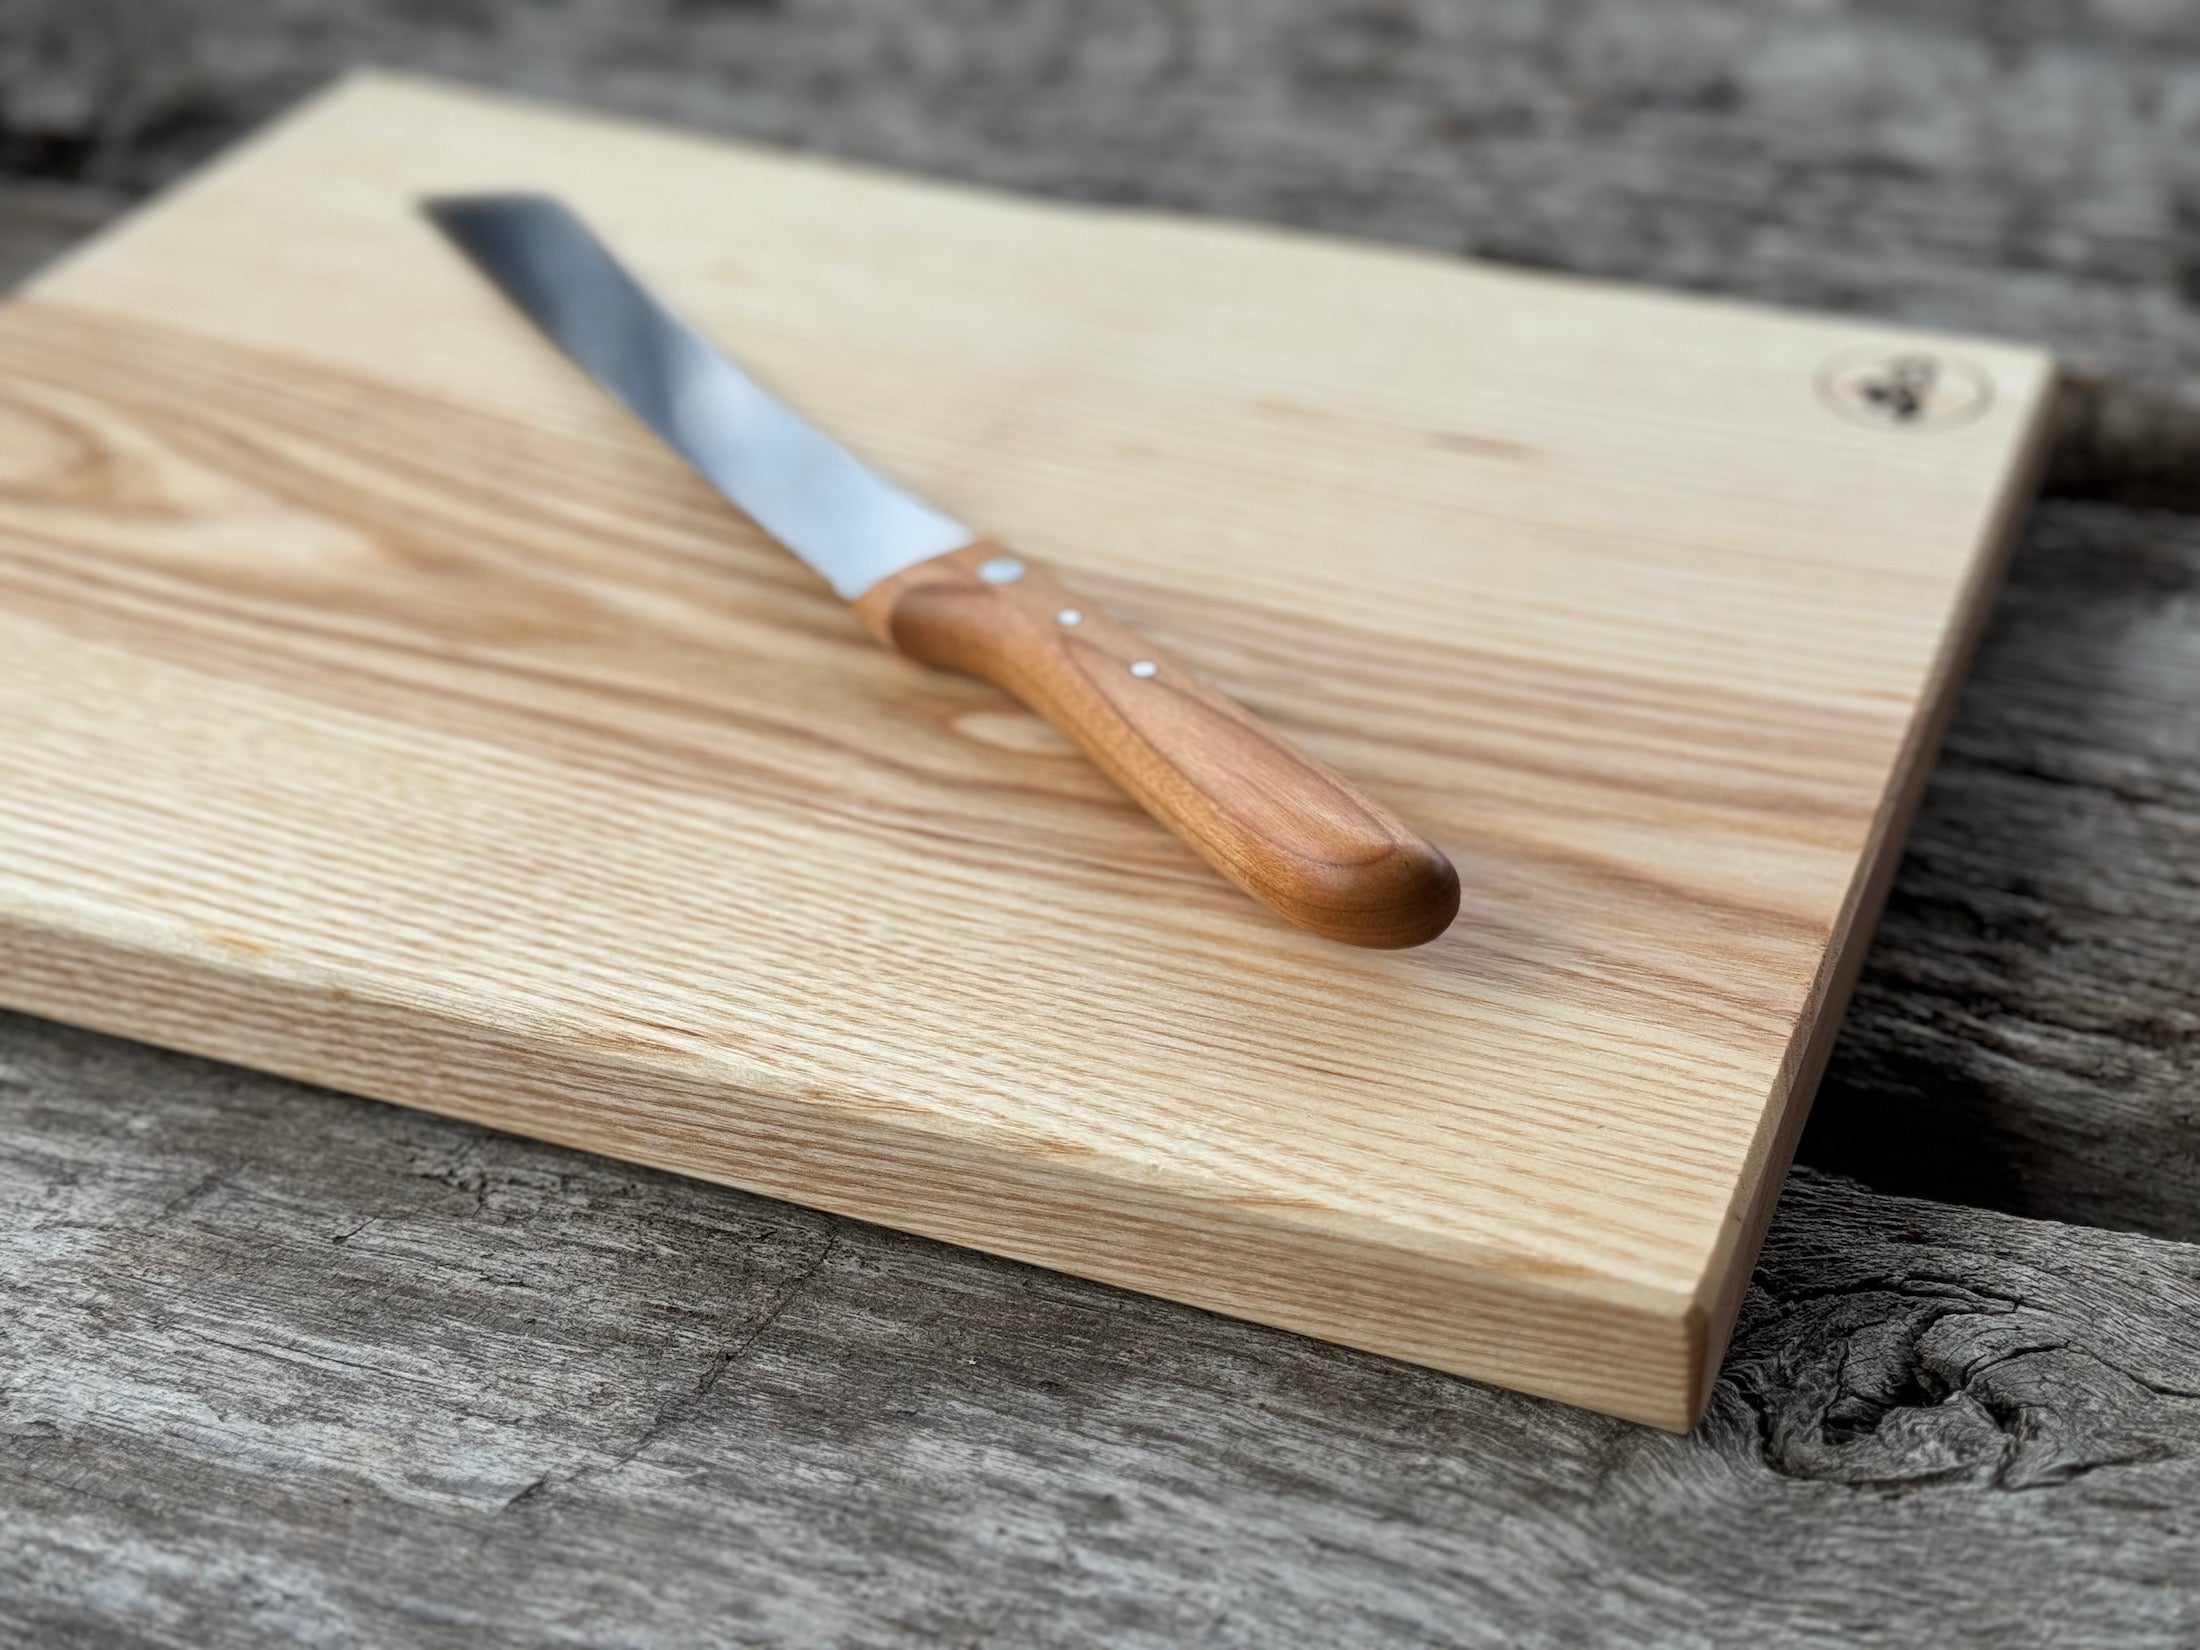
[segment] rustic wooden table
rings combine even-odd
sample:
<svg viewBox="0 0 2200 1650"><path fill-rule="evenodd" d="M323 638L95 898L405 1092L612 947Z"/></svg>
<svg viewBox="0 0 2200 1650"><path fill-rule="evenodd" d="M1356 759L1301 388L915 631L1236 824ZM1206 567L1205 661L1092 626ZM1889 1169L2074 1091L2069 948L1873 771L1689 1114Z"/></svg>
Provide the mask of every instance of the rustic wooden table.
<svg viewBox="0 0 2200 1650"><path fill-rule="evenodd" d="M2016 8L1541 0L1501 6L1295 0L1228 8L671 0L0 1L0 266L25 271L350 61L412 65L706 128L1034 192L1248 217L1594 274L2005 334L2051 345L2075 368L2055 459L1915 834L1708 1418L1683 1439L782 1205L19 1017L0 1021L0 1639L20 1644L829 1644L2192 1645L2200 1636L2200 392L2200 13L2173 0Z"/></svg>

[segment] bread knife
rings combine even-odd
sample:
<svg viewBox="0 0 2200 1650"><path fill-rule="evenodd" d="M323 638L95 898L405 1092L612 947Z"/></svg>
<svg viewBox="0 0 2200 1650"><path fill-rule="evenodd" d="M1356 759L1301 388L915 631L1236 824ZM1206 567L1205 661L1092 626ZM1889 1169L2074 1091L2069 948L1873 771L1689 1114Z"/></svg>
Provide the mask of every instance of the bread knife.
<svg viewBox="0 0 2200 1650"><path fill-rule="evenodd" d="M571 210L548 195L494 194L430 199L422 210L531 322L756 523L825 579L877 641L923 664L963 672L1003 689L1063 732L1094 763L1221 874L1280 915L1320 936L1354 945L1393 948L1427 943L1448 928L1459 906L1459 879L1447 858L1391 811L1024 557L968 528L879 474L771 395L636 281Z"/></svg>

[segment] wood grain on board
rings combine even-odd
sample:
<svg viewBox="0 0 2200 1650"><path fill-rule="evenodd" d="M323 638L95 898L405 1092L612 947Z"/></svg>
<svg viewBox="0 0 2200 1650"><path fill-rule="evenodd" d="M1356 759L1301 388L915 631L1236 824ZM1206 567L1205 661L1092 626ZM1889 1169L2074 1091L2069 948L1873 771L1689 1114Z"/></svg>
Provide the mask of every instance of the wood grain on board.
<svg viewBox="0 0 2200 1650"><path fill-rule="evenodd" d="M50 272L0 317L0 995L15 1006L667 1166L1677 1427L1696 1415L2026 476L2049 368L2032 352L1549 280L1242 229L1033 205L728 148L381 78L353 82ZM904 481L1036 556L1426 831L1461 868L1462 917L1437 944L1397 955L1344 951L1252 907L1037 721L984 686L880 653L825 587L731 512L552 352L411 214L422 192L552 188L765 380ZM1976 391L1953 415L1893 422L1841 396L1894 358L1922 353Z"/></svg>

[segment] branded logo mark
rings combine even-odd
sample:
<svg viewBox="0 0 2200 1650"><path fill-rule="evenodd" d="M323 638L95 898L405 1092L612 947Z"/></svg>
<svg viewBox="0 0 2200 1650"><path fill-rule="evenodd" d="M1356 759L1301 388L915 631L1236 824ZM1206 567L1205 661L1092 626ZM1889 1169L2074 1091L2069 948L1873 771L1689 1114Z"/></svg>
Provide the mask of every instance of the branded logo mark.
<svg viewBox="0 0 2200 1650"><path fill-rule="evenodd" d="M1821 368L1815 381L1819 399L1833 411L1854 422L1888 428L1930 430L1954 428L1978 419L1991 403L1991 383L1979 368L1961 359L1920 351L1853 351L1834 357Z"/></svg>

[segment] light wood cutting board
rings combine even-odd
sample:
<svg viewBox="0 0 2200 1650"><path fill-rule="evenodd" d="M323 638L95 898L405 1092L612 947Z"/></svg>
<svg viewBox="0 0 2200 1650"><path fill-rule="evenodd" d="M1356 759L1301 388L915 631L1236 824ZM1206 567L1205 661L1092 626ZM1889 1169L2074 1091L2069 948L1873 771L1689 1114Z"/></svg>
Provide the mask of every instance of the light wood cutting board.
<svg viewBox="0 0 2200 1650"><path fill-rule="evenodd" d="M1696 1417L2027 482L2051 369L2032 351L1538 277L1255 229L1011 201L375 77L351 81L82 251L0 312L0 998L15 1006L859 1215L1676 1428ZM412 213L421 192L515 187L564 194L658 287L815 420L962 518L1028 549L1427 831L1462 871L1464 913L1439 943L1402 954L1353 951L1291 929L1228 886L1008 700L878 650L821 583L732 512L545 344Z"/></svg>

